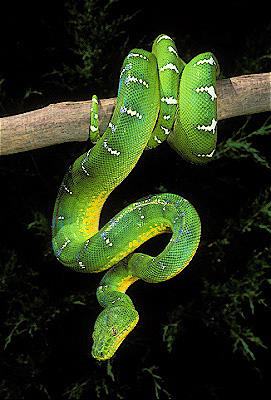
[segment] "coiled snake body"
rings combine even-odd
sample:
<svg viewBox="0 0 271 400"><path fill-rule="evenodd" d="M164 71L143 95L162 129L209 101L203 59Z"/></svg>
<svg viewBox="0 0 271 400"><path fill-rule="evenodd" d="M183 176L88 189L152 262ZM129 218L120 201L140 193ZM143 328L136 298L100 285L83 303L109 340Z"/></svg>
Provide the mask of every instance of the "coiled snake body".
<svg viewBox="0 0 271 400"><path fill-rule="evenodd" d="M161 35L155 40L151 53L140 49L133 49L125 59L121 70L118 96L114 113L104 135L100 138L97 127L97 101L94 96L92 103L93 107L90 136L95 144L89 151L78 158L70 167L61 184L55 205L52 224L54 253L61 263L77 271L90 273L103 271L111 267L101 281L97 291L97 299L104 309L99 315L94 325L92 355L99 360L109 359L138 321L138 314L130 298L125 292L132 283L139 279L152 283L161 282L174 277L189 263L197 249L200 238L200 219L194 207L186 200L179 195L166 193L149 196L139 200L123 209L103 227L99 229L100 212L106 199L114 188L119 185L135 166L144 149L154 147L166 139L173 129L175 138L174 147L183 158L194 163L204 163L210 159L215 151L216 139L216 74L218 70L218 64L212 53L199 54L186 65L178 56L175 44L169 36ZM167 231L172 232L172 237L163 251L156 257L132 252L150 238Z"/></svg>

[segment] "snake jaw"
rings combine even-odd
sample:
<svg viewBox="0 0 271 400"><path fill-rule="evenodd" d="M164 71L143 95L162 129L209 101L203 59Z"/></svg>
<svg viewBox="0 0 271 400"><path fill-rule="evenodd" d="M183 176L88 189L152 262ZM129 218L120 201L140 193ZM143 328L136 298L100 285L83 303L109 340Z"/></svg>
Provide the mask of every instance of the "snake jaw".
<svg viewBox="0 0 271 400"><path fill-rule="evenodd" d="M92 337L94 342L92 349L92 356L100 361L111 358L126 337L133 329L137 324L139 317L137 311L131 307L127 311L127 307L119 307L108 307L101 312L96 320Z"/></svg>

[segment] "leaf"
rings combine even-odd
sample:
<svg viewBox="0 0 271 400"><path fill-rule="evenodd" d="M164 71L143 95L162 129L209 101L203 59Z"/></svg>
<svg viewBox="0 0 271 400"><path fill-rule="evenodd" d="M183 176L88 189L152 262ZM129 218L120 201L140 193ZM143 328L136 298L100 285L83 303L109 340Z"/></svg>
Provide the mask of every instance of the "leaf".
<svg viewBox="0 0 271 400"><path fill-rule="evenodd" d="M30 97L30 95L34 94L43 95L43 93L39 91L35 90L32 90L32 88L28 88L26 92L23 99L26 99Z"/></svg>
<svg viewBox="0 0 271 400"><path fill-rule="evenodd" d="M115 382L115 375L114 377L112 366L110 360L108 360L107 365L107 372L108 376L110 376L113 382L114 380Z"/></svg>
<svg viewBox="0 0 271 400"><path fill-rule="evenodd" d="M240 129L229 138L223 142L219 144L217 150L216 154L214 158L217 159L223 156L234 159L243 158L251 158L257 163L263 166L268 169L271 169L271 167L266 159L256 147L253 143L254 138L261 136L268 136L271 134L271 130L270 117L268 117L264 124L258 129L250 133L247 133L247 127L249 120L250 122L251 117L249 116L246 121Z"/></svg>

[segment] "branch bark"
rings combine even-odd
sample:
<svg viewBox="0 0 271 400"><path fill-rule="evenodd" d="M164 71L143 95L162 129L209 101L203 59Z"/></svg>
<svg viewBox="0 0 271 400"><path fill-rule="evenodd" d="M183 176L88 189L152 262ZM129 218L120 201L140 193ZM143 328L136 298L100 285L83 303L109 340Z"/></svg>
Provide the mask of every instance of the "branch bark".
<svg viewBox="0 0 271 400"><path fill-rule="evenodd" d="M91 101L81 101L77 102L67 102L52 104L41 109L17 115L0 118L0 128L1 134L0 138L1 154L4 155L36 149L65 142L84 141L88 140L88 132L90 113ZM271 111L271 73L257 74L245 75L217 81L218 111L218 120L229 118L242 115ZM116 101L115 97L107 99L103 99L99 101L99 111L100 129L102 133L105 130L113 112ZM169 143L174 141L174 135L170 135L169 139Z"/></svg>

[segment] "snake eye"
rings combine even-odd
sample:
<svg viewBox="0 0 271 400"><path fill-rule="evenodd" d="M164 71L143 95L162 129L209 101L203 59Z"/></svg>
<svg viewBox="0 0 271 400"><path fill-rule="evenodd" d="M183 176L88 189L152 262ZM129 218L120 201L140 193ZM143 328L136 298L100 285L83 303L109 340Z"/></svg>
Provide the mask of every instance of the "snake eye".
<svg viewBox="0 0 271 400"><path fill-rule="evenodd" d="M118 330L116 328L112 328L111 332L113 336L116 336L118 334Z"/></svg>

